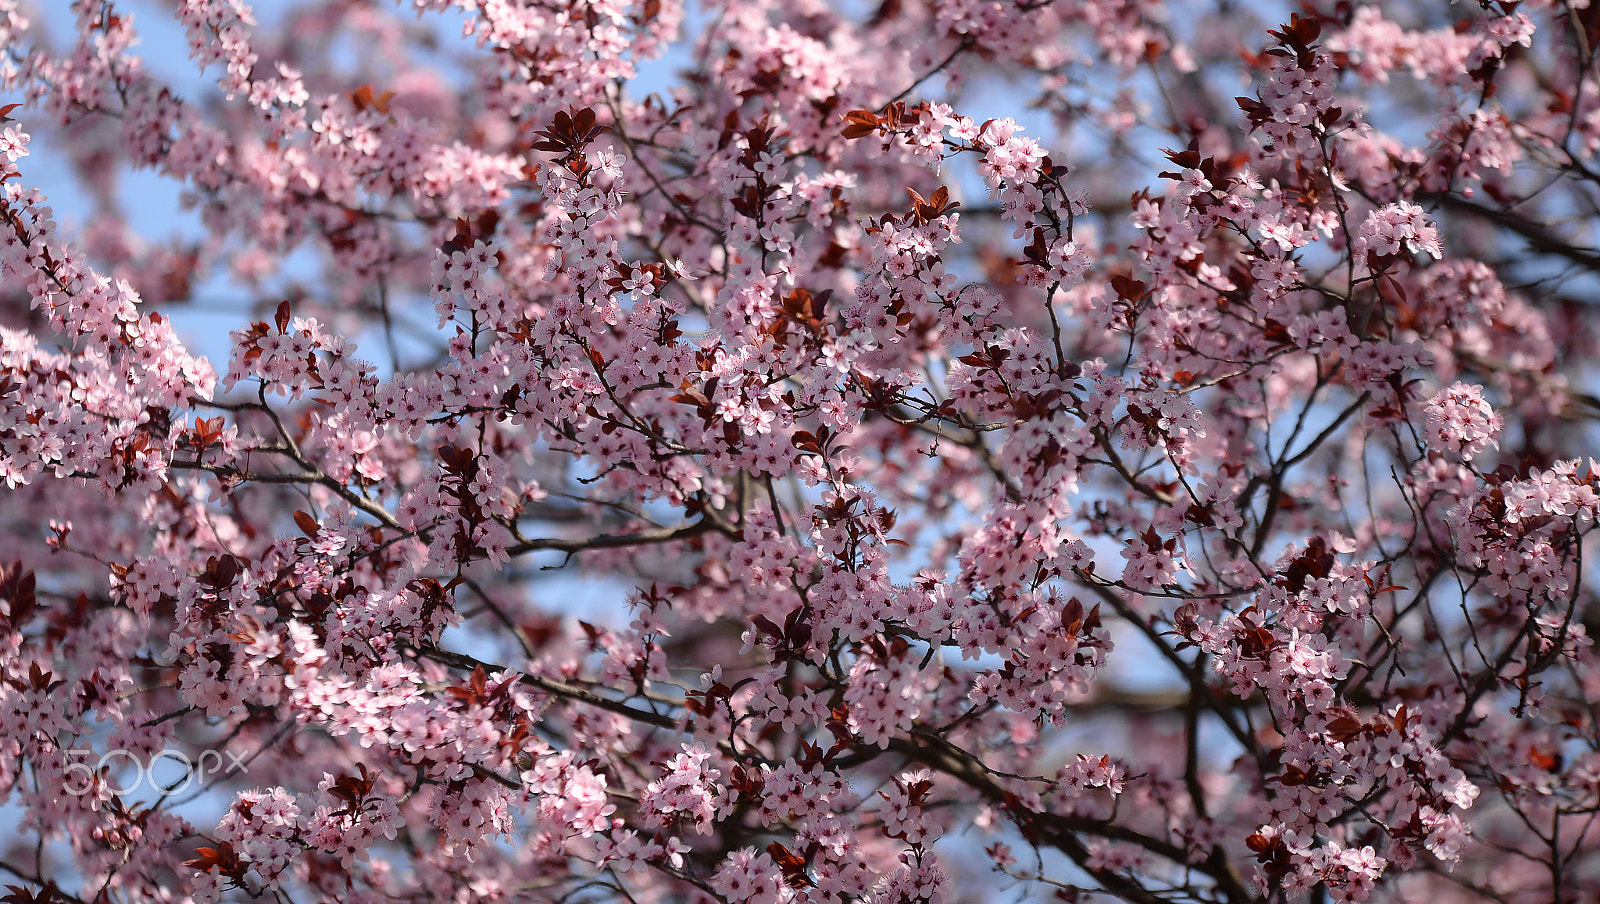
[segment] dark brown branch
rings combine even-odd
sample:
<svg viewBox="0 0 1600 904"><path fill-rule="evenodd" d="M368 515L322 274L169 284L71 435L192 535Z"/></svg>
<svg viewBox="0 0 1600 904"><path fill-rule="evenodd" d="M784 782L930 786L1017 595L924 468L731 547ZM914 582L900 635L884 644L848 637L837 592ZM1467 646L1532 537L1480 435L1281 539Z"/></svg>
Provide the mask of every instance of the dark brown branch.
<svg viewBox="0 0 1600 904"><path fill-rule="evenodd" d="M1574 244L1553 233L1547 226L1509 210L1488 207L1453 194L1437 193L1419 193L1416 197L1418 201L1435 203L1449 210L1482 219L1508 230L1527 240L1530 249L1540 253L1561 257L1590 270L1600 272L1600 252Z"/></svg>

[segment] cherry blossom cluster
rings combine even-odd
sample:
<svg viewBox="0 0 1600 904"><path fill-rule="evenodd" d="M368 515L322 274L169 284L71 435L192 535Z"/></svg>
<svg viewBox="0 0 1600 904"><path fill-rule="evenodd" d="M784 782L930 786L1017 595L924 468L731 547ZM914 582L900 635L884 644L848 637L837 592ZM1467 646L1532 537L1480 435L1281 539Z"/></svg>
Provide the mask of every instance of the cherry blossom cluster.
<svg viewBox="0 0 1600 904"><path fill-rule="evenodd" d="M0 1L0 549L0 801L17 814L0 836L10 904L633 902L639 904L940 904L1036 897L1211 904L1389 900L1579 902L1599 895L1600 753L1592 561L1600 495L1595 439L1592 189L1600 169L1600 16L1580 2L1306 3L1284 23L1229 3L894 0L867 6L762 0L412 0L401 3L75 0L58 8ZM171 189L200 232L153 235L124 199L128 169ZM124 766L179 754L181 783L134 787ZM149 54L166 39L187 52L194 79L168 83ZM200 765L226 752L240 768L214 775Z"/></svg>

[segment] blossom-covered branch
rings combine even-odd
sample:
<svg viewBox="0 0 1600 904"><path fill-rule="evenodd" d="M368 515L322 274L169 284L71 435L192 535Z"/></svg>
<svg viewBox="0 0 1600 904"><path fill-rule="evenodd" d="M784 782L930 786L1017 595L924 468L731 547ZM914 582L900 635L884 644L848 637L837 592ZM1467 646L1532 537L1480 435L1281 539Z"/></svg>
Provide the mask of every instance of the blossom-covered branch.
<svg viewBox="0 0 1600 904"><path fill-rule="evenodd" d="M1600 733L1593 558L1600 476L1593 449L1600 13L1580 1L1302 2L1284 23L1237 4L1115 0L890 0L871 6L760 0L439 0L279 3L0 0L0 248L0 798L16 817L0 834L8 904L211 904L223 901L503 904L912 904L972 900L1580 902L1600 896ZM123 189L128 170L172 192L200 229L153 235ZM182 41L193 72L175 82L164 50Z"/></svg>

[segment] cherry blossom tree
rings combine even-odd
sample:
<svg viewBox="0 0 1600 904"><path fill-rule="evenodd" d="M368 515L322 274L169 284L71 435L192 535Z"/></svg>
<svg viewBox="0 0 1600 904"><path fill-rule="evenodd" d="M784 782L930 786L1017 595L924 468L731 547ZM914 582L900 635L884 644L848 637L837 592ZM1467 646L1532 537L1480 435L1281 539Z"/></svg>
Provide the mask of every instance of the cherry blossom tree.
<svg viewBox="0 0 1600 904"><path fill-rule="evenodd" d="M1600 681L1591 642L1600 613L1586 570L1600 499L1594 430L1600 258L1600 8L1585 0L1260 4L1221 0L703 0L326 0L247 7L242 0L0 0L0 156L0 806L6 904L521 904L907 904L911 902L1600 901ZM123 186L134 171L165 186L204 228L170 236L137 228ZM195 77L177 84L141 34L182 33ZM65 172L88 214L61 226L45 190Z"/></svg>

